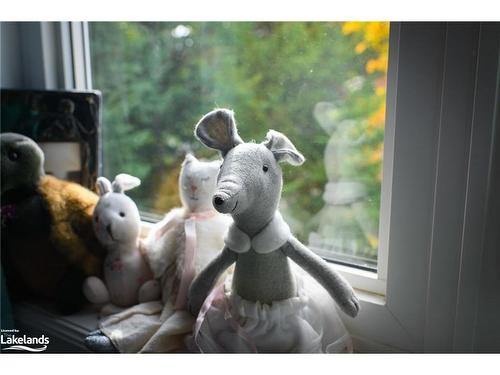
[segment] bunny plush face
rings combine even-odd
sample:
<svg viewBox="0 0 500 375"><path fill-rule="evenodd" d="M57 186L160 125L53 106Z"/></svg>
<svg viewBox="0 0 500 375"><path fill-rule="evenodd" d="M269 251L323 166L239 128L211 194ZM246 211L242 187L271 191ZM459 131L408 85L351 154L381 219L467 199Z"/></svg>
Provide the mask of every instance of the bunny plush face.
<svg viewBox="0 0 500 375"><path fill-rule="evenodd" d="M135 244L139 235L140 225L140 215L137 207L133 200L124 194L124 190L128 190L140 184L140 180L128 175L122 174L117 176L112 184L105 178L101 176L98 180L98 186L100 198L94 211L93 220L94 230L99 241L108 248L120 245L126 245Z"/></svg>
<svg viewBox="0 0 500 375"><path fill-rule="evenodd" d="M205 161L199 160L191 154L187 154L183 163L179 180L181 199L184 206L188 208L190 212L199 212L212 210L212 198L216 185L217 176L222 161Z"/></svg>

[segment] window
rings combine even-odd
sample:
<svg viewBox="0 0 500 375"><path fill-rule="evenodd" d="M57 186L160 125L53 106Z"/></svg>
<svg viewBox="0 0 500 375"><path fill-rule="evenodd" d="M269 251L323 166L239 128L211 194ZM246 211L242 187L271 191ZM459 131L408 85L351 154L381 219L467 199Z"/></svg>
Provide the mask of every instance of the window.
<svg viewBox="0 0 500 375"><path fill-rule="evenodd" d="M300 168L284 167L285 184L280 209L298 237L324 258L370 270L376 270L381 187L389 29L389 23L299 23L295 22L275 23L90 23L89 28L93 86L103 92L104 106L103 154L104 174L110 178L123 171L138 176L143 182L141 188L130 192L146 218L155 218L180 204L177 192L177 181L180 165L186 152L190 151L201 157L214 158L216 154L205 148L193 138L193 126L202 115L216 106L234 108L242 139L262 141L268 128L286 133L306 157L307 163Z"/></svg>
<svg viewBox="0 0 500 375"><path fill-rule="evenodd" d="M357 351L366 352L408 351L455 352L479 351L497 338L490 319L496 311L489 304L495 276L493 258L498 246L488 235L494 232L496 222L487 220L487 211L495 205L493 184L495 167L492 154L498 144L493 142L498 115L500 31L495 23L393 22L391 26L387 79L387 94L378 100L386 101L386 122L384 132L383 175L380 210L380 228L377 273L332 263L357 288L362 310L356 319L345 318L344 322L352 336ZM28 64L43 81L42 88L90 89L87 23L61 22L58 28L40 22L40 36L29 39L42 43L33 51L40 51L39 60L44 64ZM109 109L121 104L124 111L130 111L134 92L125 88L130 82L122 79L141 66L122 72L107 68L109 82L119 82L122 98L113 94L114 89L96 81L96 70L105 69L104 60L99 68L94 57L94 87L104 91L105 108ZM186 127L186 141L199 154L214 157L190 138L193 124L208 109L204 106L230 105L241 114L247 101L241 100L237 107L219 94L214 104L215 84L212 80L212 91L205 95L199 108L189 107L193 113L188 120L182 120ZM254 122L239 117L243 136L261 140L266 129L281 121L276 114L264 124L261 131L253 130ZM350 34L338 33L343 38L359 38L351 43L351 52L362 41L363 29L369 25L362 23ZM214 60L192 58L190 62L200 64L196 76L207 77ZM134 133L139 127L130 125L124 136L124 153L132 151ZM287 187L297 181L290 179L291 174L310 167L311 155L307 155L309 160L302 168L286 169ZM322 128L315 128L319 133L302 133L294 141L300 148L307 136L309 142L316 141L311 134L321 134ZM108 24L101 37L112 37L108 33L118 33L117 24ZM110 140L108 130L113 124L105 113L105 142ZM62 44L61 56L50 48L63 39L71 42ZM275 113L269 108L262 108L264 101L258 104L256 113ZM156 97L148 93L150 109L165 108L152 102ZM133 50L127 60L139 62L144 61ZM91 24L93 54L95 49L96 24ZM197 24L185 24L194 39ZM116 156L105 150L105 162L109 164ZM233 78L234 70L227 68L226 74L234 82L244 82ZM112 54L116 44L107 42L107 53ZM364 76L369 58L361 54L356 58L365 60ZM183 147L171 148L182 158ZM150 74L136 82L154 81ZM231 102L236 102L235 91L223 91L232 94ZM152 50L144 47L144 55L150 56ZM135 113L126 123L135 124ZM230 46L226 39L218 48ZM376 55L369 47L362 52ZM179 24L171 24L167 35ZM198 103L200 95L188 100ZM65 81L58 84L59 72ZM220 24L210 23L204 26L213 27ZM143 210L149 209L139 200ZM120 55L116 53L114 59L119 61ZM234 85L224 90L236 89ZM163 147L170 147L164 140Z"/></svg>

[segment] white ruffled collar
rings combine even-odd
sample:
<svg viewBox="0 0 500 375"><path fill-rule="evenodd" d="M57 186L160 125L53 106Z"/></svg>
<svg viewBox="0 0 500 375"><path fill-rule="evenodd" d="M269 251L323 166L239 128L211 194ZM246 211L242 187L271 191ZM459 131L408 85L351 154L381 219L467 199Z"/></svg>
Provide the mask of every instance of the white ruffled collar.
<svg viewBox="0 0 500 375"><path fill-rule="evenodd" d="M283 219L280 213L276 212L272 220L258 233L252 238L251 238L233 223L229 228L224 238L225 245L234 252L241 253L248 252L252 247L258 254L266 254L278 249L282 246L289 240L291 233L289 226Z"/></svg>

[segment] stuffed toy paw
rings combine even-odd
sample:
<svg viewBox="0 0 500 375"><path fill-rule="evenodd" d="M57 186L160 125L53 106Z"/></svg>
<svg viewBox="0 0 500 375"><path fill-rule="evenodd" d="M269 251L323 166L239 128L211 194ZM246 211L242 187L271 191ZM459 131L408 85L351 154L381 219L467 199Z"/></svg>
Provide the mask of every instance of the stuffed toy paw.
<svg viewBox="0 0 500 375"><path fill-rule="evenodd" d="M85 338L84 343L89 350L94 353L118 353L118 351L110 339L99 330L97 330L92 332Z"/></svg>

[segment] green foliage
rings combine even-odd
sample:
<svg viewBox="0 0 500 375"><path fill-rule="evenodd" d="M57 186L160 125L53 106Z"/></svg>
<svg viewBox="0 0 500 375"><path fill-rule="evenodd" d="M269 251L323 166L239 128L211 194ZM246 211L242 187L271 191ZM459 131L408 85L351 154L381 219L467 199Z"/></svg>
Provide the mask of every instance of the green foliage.
<svg viewBox="0 0 500 375"><path fill-rule="evenodd" d="M212 157L216 155L203 147L193 138L193 126L202 115L215 107L228 107L234 109L242 138L248 140L262 141L268 128L284 132L308 159L301 168L284 167L285 188L283 196L286 214L302 225L295 228L303 239L307 239L314 217L324 205L322 194L328 180L325 171L324 148L331 137L319 125L312 112L317 102L332 102L340 109L340 119L356 120L358 133L366 132L366 121L385 99L374 94L377 74L367 74L364 67L373 53L358 54L354 49L360 38L342 33L342 25L338 23L215 23L208 23L118 23L92 23L90 28L94 87L102 91L104 100L104 172L109 178L123 171L143 179L143 186L133 193L142 210L162 213L171 209L160 196L174 192L161 190L165 183L176 172L185 152L190 149L199 156ZM366 184L372 205L370 214L377 222L380 198L380 161L374 164L366 161L366 152L352 161L356 179ZM369 138L364 146L370 153L382 144L383 129ZM361 85L352 91L345 84L354 77L363 77Z"/></svg>

